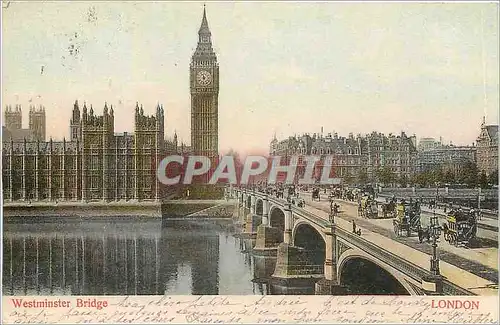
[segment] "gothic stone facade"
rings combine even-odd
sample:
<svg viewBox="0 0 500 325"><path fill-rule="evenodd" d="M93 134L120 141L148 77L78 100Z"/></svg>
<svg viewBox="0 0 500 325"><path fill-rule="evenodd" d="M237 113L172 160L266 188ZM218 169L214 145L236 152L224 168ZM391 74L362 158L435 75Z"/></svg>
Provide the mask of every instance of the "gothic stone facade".
<svg viewBox="0 0 500 325"><path fill-rule="evenodd" d="M218 158L218 104L219 82L219 68L216 55L212 48L211 33L209 29L205 9L203 15L202 22L198 33L199 37L197 47L192 57L190 68L191 113L191 140L192 150L195 155L201 155L212 158Z"/></svg>
<svg viewBox="0 0 500 325"><path fill-rule="evenodd" d="M403 132L397 136L392 134L388 136L374 132L364 136L358 135L354 137L352 133L347 137L341 137L336 133L325 136L315 134L311 136L307 134L298 137L294 136L281 141L274 138L270 146L270 155L284 157L299 156L297 176L301 176L305 169L305 162L303 157L307 155L318 155L322 161L316 165L315 172L316 177L319 177L325 157L332 156L333 160L332 168L336 176L345 180L354 179L363 174L369 179L374 179L378 170L383 167L388 168L397 176L407 176L413 175L416 155L415 136L409 137Z"/></svg>
<svg viewBox="0 0 500 325"><path fill-rule="evenodd" d="M164 136L164 111L162 106L157 106L155 116L145 116L143 108L137 104L135 110L135 134L114 134L114 111L105 104L102 115L95 115L92 106L88 112L85 103L81 115L78 102L75 102L70 123L71 141L53 141L16 141L12 139L3 142L3 193L5 201L34 200L46 201L65 200L72 201L113 200L160 200L164 191L156 176L156 165L167 153L166 148L176 148L177 144L165 143Z"/></svg>

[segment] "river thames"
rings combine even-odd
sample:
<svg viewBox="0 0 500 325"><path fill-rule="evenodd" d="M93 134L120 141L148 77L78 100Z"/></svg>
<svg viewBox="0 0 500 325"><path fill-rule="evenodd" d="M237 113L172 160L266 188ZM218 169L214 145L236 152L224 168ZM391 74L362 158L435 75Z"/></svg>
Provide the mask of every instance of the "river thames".
<svg viewBox="0 0 500 325"><path fill-rule="evenodd" d="M292 289L285 292L280 288L267 285L266 280L273 271L276 259L251 255L245 248L244 241L236 236L231 220L169 220L163 223L156 219L116 218L84 220L79 218L67 219L45 217L42 219L12 219L4 222L3 254L3 291L5 295L187 295L244 295L284 293L313 294L313 286Z"/></svg>

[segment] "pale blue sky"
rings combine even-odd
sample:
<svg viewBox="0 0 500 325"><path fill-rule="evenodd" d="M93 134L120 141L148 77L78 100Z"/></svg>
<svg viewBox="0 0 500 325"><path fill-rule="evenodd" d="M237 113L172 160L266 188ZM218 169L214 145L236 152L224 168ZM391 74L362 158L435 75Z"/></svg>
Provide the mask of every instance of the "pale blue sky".
<svg viewBox="0 0 500 325"><path fill-rule="evenodd" d="M266 148L275 131L279 138L296 133L318 132L323 125L325 133L334 131L342 135L379 131L398 133L403 130L418 137L439 136L458 144L471 144L479 133L479 125L485 110L488 123L497 123L499 103L498 4L456 3L441 4L391 3L207 3L207 16L220 66L219 127L220 149L235 148L241 150ZM69 120L74 99L93 104L94 110L100 113L105 101L115 107L115 132L133 131L133 112L136 100L144 105L145 112L153 114L157 101L165 105L166 133L171 135L176 129L180 138L189 143L190 129L189 61L196 44L203 7L203 2L121 3L117 2L42 3L36 2L12 3L2 11L3 50L2 105L24 105L24 122L26 126L29 100L47 107L48 135L58 139L69 136ZM71 43L80 50L77 55L70 55L68 49ZM95 19L89 18L90 7L95 7ZM485 22L481 28L481 15Z"/></svg>

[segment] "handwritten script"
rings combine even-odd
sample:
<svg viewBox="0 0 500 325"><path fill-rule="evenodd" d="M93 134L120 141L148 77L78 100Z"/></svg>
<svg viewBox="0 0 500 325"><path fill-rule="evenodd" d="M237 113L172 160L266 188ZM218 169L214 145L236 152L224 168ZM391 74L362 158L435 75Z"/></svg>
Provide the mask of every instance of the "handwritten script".
<svg viewBox="0 0 500 325"><path fill-rule="evenodd" d="M36 323L40 324L53 323L205 323L373 323L470 323L480 324L498 323L498 297L399 297L377 296L117 296L83 297L90 302L85 307L81 307L82 297L62 297L69 302L68 307L53 308L47 307L47 300L55 297L4 297L2 316L4 323L17 324ZM465 301L471 298L479 302L479 308L462 308L438 307L447 305L441 302L451 299ZM90 298L107 301L107 308L97 309ZM26 301L23 306L19 299ZM32 306L43 306L36 309ZM466 306L465 302L459 306Z"/></svg>

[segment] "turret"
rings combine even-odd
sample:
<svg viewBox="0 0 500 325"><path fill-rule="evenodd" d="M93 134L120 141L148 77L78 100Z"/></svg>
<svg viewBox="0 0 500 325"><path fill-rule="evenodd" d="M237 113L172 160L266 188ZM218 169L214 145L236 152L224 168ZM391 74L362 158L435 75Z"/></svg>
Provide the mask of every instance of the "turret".
<svg viewBox="0 0 500 325"><path fill-rule="evenodd" d="M199 35L199 42L202 43L209 43L210 41L211 33L209 29L208 22L206 16L206 9L204 4L203 15L201 25L198 33Z"/></svg>
<svg viewBox="0 0 500 325"><path fill-rule="evenodd" d="M72 116L71 123L78 123L80 120L80 112L79 107L77 99L74 104L73 110L72 112Z"/></svg>
<svg viewBox="0 0 500 325"><path fill-rule="evenodd" d="M87 120L87 116L88 116L86 103L84 102L83 108L82 111L82 121L86 121Z"/></svg>
<svg viewBox="0 0 500 325"><path fill-rule="evenodd" d="M12 106L10 105L5 108L6 109L4 113L5 124L6 128L12 130L17 129L21 129L22 127L22 113L20 105L16 105L14 110L12 110Z"/></svg>
<svg viewBox="0 0 500 325"><path fill-rule="evenodd" d="M202 20L198 33L199 37L197 47L193 56L191 60L195 63L198 61L205 61L216 62L217 59L212 47L211 34L208 24L205 7L204 6Z"/></svg>
<svg viewBox="0 0 500 325"><path fill-rule="evenodd" d="M31 105L29 113L29 127L35 139L40 139L41 141L45 141L46 135L46 120L45 111L42 105L39 105L38 111L35 106Z"/></svg>

